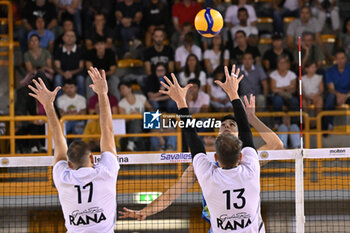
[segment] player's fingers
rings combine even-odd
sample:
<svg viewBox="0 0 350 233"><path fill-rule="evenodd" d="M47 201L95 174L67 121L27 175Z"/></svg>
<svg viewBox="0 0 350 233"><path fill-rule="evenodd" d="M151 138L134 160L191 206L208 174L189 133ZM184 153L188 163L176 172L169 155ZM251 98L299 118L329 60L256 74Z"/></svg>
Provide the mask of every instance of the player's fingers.
<svg viewBox="0 0 350 233"><path fill-rule="evenodd" d="M169 91L161 90L159 90L159 94L160 93L168 95L169 93Z"/></svg>
<svg viewBox="0 0 350 233"><path fill-rule="evenodd" d="M240 68L237 68L237 70L235 74L235 77L238 78L240 72Z"/></svg>
<svg viewBox="0 0 350 233"><path fill-rule="evenodd" d="M231 76L229 73L228 68L226 65L224 68L226 79L227 81ZM216 81L215 80L215 82L216 82Z"/></svg>
<svg viewBox="0 0 350 233"><path fill-rule="evenodd" d="M243 74L238 78L237 82L238 80L238 83L243 79L244 75Z"/></svg>
<svg viewBox="0 0 350 233"><path fill-rule="evenodd" d="M162 81L160 82L163 87L167 89L171 89L170 88L167 84Z"/></svg>
<svg viewBox="0 0 350 233"><path fill-rule="evenodd" d="M56 95L61 88L60 86L57 86L53 92L55 96L56 96Z"/></svg>
<svg viewBox="0 0 350 233"><path fill-rule="evenodd" d="M187 93L187 91L188 89L194 85L192 84L187 84L184 88Z"/></svg>
<svg viewBox="0 0 350 233"><path fill-rule="evenodd" d="M223 87L223 83L221 81L217 80L213 81L218 85L223 89L225 89Z"/></svg>
<svg viewBox="0 0 350 233"><path fill-rule="evenodd" d="M102 77L100 72L96 67L95 70L96 74L99 79L102 79Z"/></svg>
<svg viewBox="0 0 350 233"><path fill-rule="evenodd" d="M93 89L94 85L95 84L90 84L89 87Z"/></svg>
<svg viewBox="0 0 350 233"><path fill-rule="evenodd" d="M165 75L164 78L165 80L169 86L173 86L173 83L169 80L171 79L168 79Z"/></svg>
<svg viewBox="0 0 350 233"><path fill-rule="evenodd" d="M30 85L27 85L29 86L27 87L35 93L39 93L37 92L39 91Z"/></svg>
<svg viewBox="0 0 350 233"><path fill-rule="evenodd" d="M102 69L102 79L106 80L106 74L104 69Z"/></svg>
<svg viewBox="0 0 350 233"><path fill-rule="evenodd" d="M254 108L255 106L255 96L252 94L251 93L250 100L251 104Z"/></svg>
<svg viewBox="0 0 350 233"><path fill-rule="evenodd" d="M47 90L46 86L42 79L40 78L38 79L41 86L42 86L44 90Z"/></svg>
<svg viewBox="0 0 350 233"><path fill-rule="evenodd" d="M235 74L236 65L234 63L232 66L231 73L231 77L234 73Z"/></svg>
<svg viewBox="0 0 350 233"><path fill-rule="evenodd" d="M42 88L40 84L34 79L33 78L33 83L34 83L38 90L42 90Z"/></svg>
<svg viewBox="0 0 350 233"><path fill-rule="evenodd" d="M174 73L171 73L171 76L173 80L174 85L180 86L179 85L177 79Z"/></svg>
<svg viewBox="0 0 350 233"><path fill-rule="evenodd" d="M37 95L33 94L34 93L29 93L29 95L37 99Z"/></svg>
<svg viewBox="0 0 350 233"><path fill-rule="evenodd" d="M244 98L244 102L246 108L247 107L249 106L249 102L247 97L245 94Z"/></svg>
<svg viewBox="0 0 350 233"><path fill-rule="evenodd" d="M93 67L91 66L89 70L88 71L89 76L90 76L93 81L95 80L94 71Z"/></svg>

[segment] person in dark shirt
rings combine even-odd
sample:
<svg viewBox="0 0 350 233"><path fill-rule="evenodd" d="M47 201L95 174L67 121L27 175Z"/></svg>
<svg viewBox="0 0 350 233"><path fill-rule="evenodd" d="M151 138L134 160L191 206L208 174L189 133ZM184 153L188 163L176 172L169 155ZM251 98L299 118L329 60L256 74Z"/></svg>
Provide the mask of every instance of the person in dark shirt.
<svg viewBox="0 0 350 233"><path fill-rule="evenodd" d="M57 25L57 15L56 10L53 4L45 0L38 0L34 1L28 1L23 10L22 21L24 28L18 31L18 36L20 44L21 49L23 53L28 50L27 43L27 36L29 32L35 29L35 25L37 17L41 17L45 20L46 29L53 30Z"/></svg>
<svg viewBox="0 0 350 233"><path fill-rule="evenodd" d="M263 61L262 63L265 70L265 71L269 73L277 69L277 58L279 55L286 54L289 58L289 59L292 65L293 63L293 55L287 49L283 48L283 38L281 34L279 33L275 33L272 38L272 48L266 51L263 57Z"/></svg>
<svg viewBox="0 0 350 233"><path fill-rule="evenodd" d="M60 48L55 51L54 58L54 66L57 73L54 79L54 85L55 87L59 86L63 86L64 81L70 79L74 79L78 89L77 91L79 95L85 96L85 78L82 73L84 66L84 62L82 49L76 44L76 35L74 31L67 31L63 36L64 45ZM60 90L57 95L58 96L62 95L62 91Z"/></svg>
<svg viewBox="0 0 350 233"><path fill-rule="evenodd" d="M98 37L94 43L94 49L88 51L86 59L86 70L90 69L91 66L95 67L100 70L105 70L107 78L109 89L112 95L120 99L120 94L118 89L119 79L116 75L117 65L116 57L114 53L111 49L107 48L106 38L102 37ZM93 94L92 88L87 88L87 98L90 98ZM87 84L88 87L91 83L91 80L89 78Z"/></svg>
<svg viewBox="0 0 350 233"><path fill-rule="evenodd" d="M153 70L153 73L149 76L147 78L145 91L149 100L150 104L152 105L153 109L166 109L168 113L173 113L177 112L177 107L175 102L166 95L160 93L159 90L164 90L164 88L161 84L160 82L165 81L163 77L167 74L167 68L165 63L157 63L157 64Z"/></svg>
<svg viewBox="0 0 350 233"><path fill-rule="evenodd" d="M170 73L174 71L174 53L173 49L169 46L164 45L165 33L164 29L158 28L153 31L152 39L153 41L153 46L146 49L144 53L144 67L147 75L151 75L151 70L154 69L156 64L160 62L168 65L167 69Z"/></svg>
<svg viewBox="0 0 350 233"><path fill-rule="evenodd" d="M105 37L106 39L106 44L107 48L111 48L112 47L113 37L113 31L106 25L106 21L105 17L103 13L99 12L95 14L94 19L93 26L87 32L85 36L85 43L86 47L88 50L93 49L93 41L94 41L99 37Z"/></svg>
<svg viewBox="0 0 350 233"><path fill-rule="evenodd" d="M255 62L259 64L261 63L260 52L257 47L253 47L248 45L246 34L244 31L238 30L235 34L235 41L236 47L232 48L230 48L230 58L233 64L234 63L240 65L242 64L242 61L244 53L248 52L252 54Z"/></svg>
<svg viewBox="0 0 350 233"><path fill-rule="evenodd" d="M62 48L63 44L64 44L63 39L63 35L64 37L65 32L70 31L75 31L73 19L69 18L65 18L62 23L63 33L62 33L55 39L54 44L54 51L55 51L60 48ZM81 37L78 36L76 32L76 43L78 46L80 45Z"/></svg>
<svg viewBox="0 0 350 233"><path fill-rule="evenodd" d="M138 38L141 29L140 27L140 23L142 19L142 9L140 5L132 0L124 0L123 2L117 3L115 14L117 22L117 40L121 41L121 53L125 55L125 52L129 51L129 45L130 41L133 41Z"/></svg>
<svg viewBox="0 0 350 233"><path fill-rule="evenodd" d="M146 30L145 39L145 43L146 47L150 47L152 44L152 38L153 32L155 28L159 28L166 29L166 26L170 25L170 16L168 8L169 7L160 0L151 0L149 4L144 8L143 15L143 23L144 27Z"/></svg>

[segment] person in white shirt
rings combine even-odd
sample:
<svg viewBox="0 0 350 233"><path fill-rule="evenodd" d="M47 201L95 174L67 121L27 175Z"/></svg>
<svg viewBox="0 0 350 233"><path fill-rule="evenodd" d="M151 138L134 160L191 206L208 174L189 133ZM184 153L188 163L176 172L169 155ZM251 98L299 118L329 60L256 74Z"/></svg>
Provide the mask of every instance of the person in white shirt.
<svg viewBox="0 0 350 233"><path fill-rule="evenodd" d="M238 9L242 7L246 8L248 12L249 17L248 20L248 25L255 26L257 23L257 18L255 10L253 6L249 4L245 3L248 1L246 0L238 0L238 4L236 5L231 5L231 6L227 8L224 21L228 28L232 28L234 26L239 24L238 13Z"/></svg>
<svg viewBox="0 0 350 233"><path fill-rule="evenodd" d="M86 98L78 94L77 93L77 88L76 83L74 79L68 79L64 81L63 91L64 89L64 94L58 97L56 103L61 117L65 115L82 115L86 114ZM83 134L85 124L84 121L65 121L65 128L67 134L73 133L74 134Z"/></svg>
<svg viewBox="0 0 350 233"><path fill-rule="evenodd" d="M228 65L230 57L229 52L226 48L225 50L224 42L221 33L216 35L216 36L212 38L212 42L208 49L204 51L204 63L206 70L209 74L213 74L214 70L220 65Z"/></svg>
<svg viewBox="0 0 350 233"><path fill-rule="evenodd" d="M183 71L179 73L179 82L181 86L186 86L189 80L194 79L199 79L201 83L201 89L205 91L205 86L207 82L207 79L206 74L201 68L200 62L199 61L196 55L192 54L190 54L187 58L185 66Z"/></svg>
<svg viewBox="0 0 350 233"><path fill-rule="evenodd" d="M201 81L198 79L192 79L188 81L188 84L191 84L191 88L189 89L188 94L186 98L187 101L189 106L189 110L191 114L195 113L204 112L210 112L208 111L209 109L210 99L209 95L201 90L200 91Z"/></svg>
<svg viewBox="0 0 350 233"><path fill-rule="evenodd" d="M97 69L91 67L88 72L93 82L90 86L98 95L100 111L101 143L101 159L97 165L94 165L94 157L88 149L88 145L81 141L75 141L70 144L68 148L59 122L54 109L53 104L56 95L60 88L59 86L52 92L49 91L42 80L34 81L35 87L28 86L34 92L28 94L35 98L44 106L47 117L50 130L55 144L53 174L54 183L57 189L65 220L66 232L113 233L116 221L116 185L118 173L120 167L116 155L116 146L115 146L111 112L107 95L108 89L104 69L100 74Z"/></svg>
<svg viewBox="0 0 350 233"><path fill-rule="evenodd" d="M196 128L188 127L182 129L189 141L190 150L192 155L194 171L200 185L210 213L210 220L213 233L226 232L240 232L255 233L259 231L260 195L260 168L258 156L254 146L252 134L245 110L237 92L239 83L243 77L243 74L238 79L239 68L235 74L235 65L230 76L227 66L225 69L226 82L215 81L217 84L222 87L229 97L233 107L241 140L231 134L222 134L217 137L215 144L216 151L214 159L218 162L218 166L209 161L204 146L197 133ZM172 74L173 84L169 79L165 78L167 84L162 84L168 91L160 91L170 96L177 104L181 118L185 122L193 119L190 115L186 101L187 90L191 87L191 83L182 89L177 82L175 75Z"/></svg>
<svg viewBox="0 0 350 233"><path fill-rule="evenodd" d="M185 35L184 40L184 44L178 47L175 52L175 67L178 72L182 71L185 65L187 58L190 54L195 54L200 62L202 59L202 52L201 48L196 45L195 44L195 35L193 32L189 32Z"/></svg>
<svg viewBox="0 0 350 233"><path fill-rule="evenodd" d="M340 23L339 8L337 5L337 0L313 0L314 5L311 9L312 13L317 19L319 23L321 29L323 28L327 18L331 18L332 28L335 35L338 34L340 27Z"/></svg>
<svg viewBox="0 0 350 233"><path fill-rule="evenodd" d="M248 21L249 17L247 9L243 7L242 7L238 9L238 13L239 24L238 24L231 28L231 38L234 38L237 31L244 31L246 35L249 39L248 38L249 42L247 42L251 45L257 45L258 41L258 35L259 33L257 27L253 26L248 24Z"/></svg>
<svg viewBox="0 0 350 233"><path fill-rule="evenodd" d="M277 59L277 70L271 72L270 77L270 87L273 94L272 98L272 102L274 107L274 111L282 111L284 105L289 107L289 110L294 111L298 111L298 100L295 96L296 88L296 79L297 77L295 73L289 70L290 68L290 63L288 55L282 54Z"/></svg>

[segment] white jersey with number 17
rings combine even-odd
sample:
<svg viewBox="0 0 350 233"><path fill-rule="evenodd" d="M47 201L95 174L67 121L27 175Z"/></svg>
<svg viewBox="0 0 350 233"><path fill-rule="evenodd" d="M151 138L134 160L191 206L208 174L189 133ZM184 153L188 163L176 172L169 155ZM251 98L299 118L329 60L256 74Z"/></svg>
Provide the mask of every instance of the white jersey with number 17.
<svg viewBox="0 0 350 233"><path fill-rule="evenodd" d="M53 167L53 179L59 194L59 198L62 208L65 220L65 225L68 233L113 233L116 219L116 185L118 173L120 167L116 156L110 152L103 152L99 164L93 167L84 167L77 170L73 170L68 167L67 161L61 160Z"/></svg>
<svg viewBox="0 0 350 233"><path fill-rule="evenodd" d="M194 170L200 185L210 213L210 221L213 233L230 232L254 233L258 232L258 223L260 196L260 167L258 157L256 150L250 147L246 147L242 149L242 159L240 163L237 167L230 169L224 169L217 166L210 162L206 154L201 153L195 156L193 163Z"/></svg>

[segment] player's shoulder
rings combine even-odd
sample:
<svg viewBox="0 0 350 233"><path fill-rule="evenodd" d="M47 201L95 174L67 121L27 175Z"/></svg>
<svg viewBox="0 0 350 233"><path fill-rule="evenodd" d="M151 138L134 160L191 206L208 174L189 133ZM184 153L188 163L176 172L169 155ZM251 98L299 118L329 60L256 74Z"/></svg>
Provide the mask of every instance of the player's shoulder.
<svg viewBox="0 0 350 233"><path fill-rule="evenodd" d="M255 148L249 147L244 147L241 152L243 156L248 155L254 156L258 157L258 154Z"/></svg>

